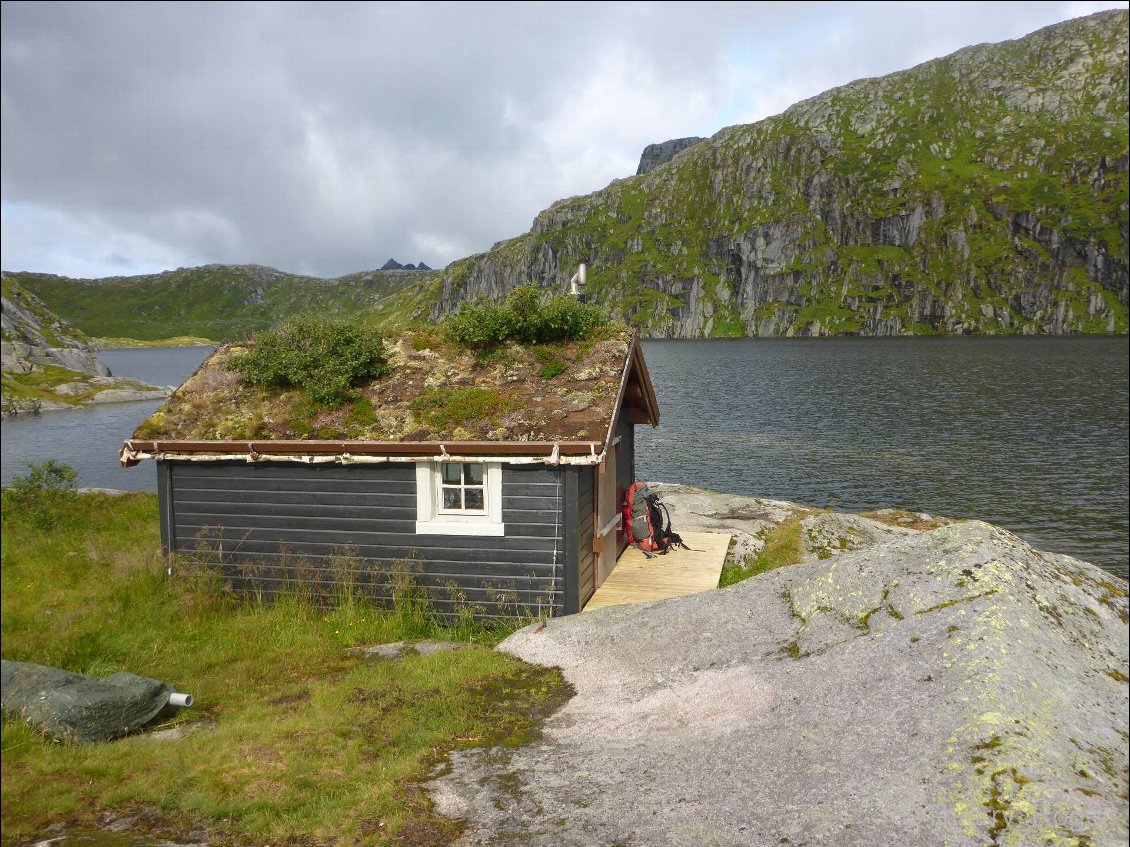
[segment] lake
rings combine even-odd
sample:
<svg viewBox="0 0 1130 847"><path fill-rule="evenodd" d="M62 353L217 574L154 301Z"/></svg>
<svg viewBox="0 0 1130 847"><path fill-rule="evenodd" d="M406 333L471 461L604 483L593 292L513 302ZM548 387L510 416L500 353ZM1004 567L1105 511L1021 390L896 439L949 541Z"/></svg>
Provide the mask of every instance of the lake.
<svg viewBox="0 0 1130 847"><path fill-rule="evenodd" d="M1076 555L1125 577L1130 549L1130 349L1127 338L971 338L821 339L754 339L644 342L645 353L661 405L661 428L638 427L637 473L639 477L848 510L899 506L951 517L984 519L1008 528L1042 548ZM80 485L156 491L156 474L152 461L126 471L115 460L122 441L160 402L110 405L3 421L2 479L6 483L29 462L54 456L79 468ZM158 384L180 384L211 348L108 349L100 354L115 373Z"/></svg>
<svg viewBox="0 0 1130 847"><path fill-rule="evenodd" d="M139 423L163 404L162 400L90 406L84 409L50 412L37 416L21 416L3 419L0 479L7 485L14 474L25 472L27 463L56 457L78 469L80 486L115 488L124 490L156 492L155 463L147 462L130 469L122 469L116 460L123 441L131 435ZM130 377L155 385L180 385L214 348L194 347L107 349L98 352L115 376Z"/></svg>

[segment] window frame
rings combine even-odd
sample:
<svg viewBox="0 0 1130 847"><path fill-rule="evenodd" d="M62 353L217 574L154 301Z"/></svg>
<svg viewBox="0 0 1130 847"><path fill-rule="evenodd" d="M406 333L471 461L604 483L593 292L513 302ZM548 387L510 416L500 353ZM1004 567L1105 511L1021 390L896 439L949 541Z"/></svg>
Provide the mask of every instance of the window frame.
<svg viewBox="0 0 1130 847"><path fill-rule="evenodd" d="M423 461L416 463L416 489L417 505L416 534L480 536L504 536L505 527L502 521L502 463L471 459L459 462ZM444 463L455 464L482 464L483 474L484 511L442 509L442 467ZM461 472L461 488L467 488Z"/></svg>

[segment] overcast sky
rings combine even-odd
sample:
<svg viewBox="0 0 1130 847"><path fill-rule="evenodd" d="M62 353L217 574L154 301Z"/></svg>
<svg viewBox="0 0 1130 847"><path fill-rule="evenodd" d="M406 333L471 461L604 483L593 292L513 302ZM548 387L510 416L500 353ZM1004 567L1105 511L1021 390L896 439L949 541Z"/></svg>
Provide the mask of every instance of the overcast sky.
<svg viewBox="0 0 1130 847"><path fill-rule="evenodd" d="M461 4L76 4L4 2L2 6L2 252L0 267L88 277L141 273L214 262L267 264L288 271L332 276L379 267L389 257L438 267L527 230L534 216L558 198L591 192L635 171L643 146L670 138L713 134L725 126L759 120L830 87L906 68L971 44L1016 38L1052 23L1128 3L1056 2Z"/></svg>

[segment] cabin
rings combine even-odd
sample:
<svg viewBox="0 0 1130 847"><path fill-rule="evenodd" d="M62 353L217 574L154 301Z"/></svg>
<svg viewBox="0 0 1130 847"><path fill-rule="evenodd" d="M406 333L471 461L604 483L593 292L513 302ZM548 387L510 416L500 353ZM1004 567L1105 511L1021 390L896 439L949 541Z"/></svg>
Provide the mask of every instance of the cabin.
<svg viewBox="0 0 1130 847"><path fill-rule="evenodd" d="M659 409L637 332L615 326L594 340L541 347L512 344L488 357L405 335L390 346L391 373L360 387L360 400L337 410L312 410L296 391L271 391L246 385L230 364L240 345L221 346L124 444L119 459L127 467L152 458L157 468L162 545L167 553L201 556L237 590L272 594L284 588L305 590L330 601L343 585L370 599L388 603L406 575L441 613L487 618L518 615L555 616L579 612L612 570L627 543L619 515L624 492L636 477L634 427L659 424Z"/></svg>

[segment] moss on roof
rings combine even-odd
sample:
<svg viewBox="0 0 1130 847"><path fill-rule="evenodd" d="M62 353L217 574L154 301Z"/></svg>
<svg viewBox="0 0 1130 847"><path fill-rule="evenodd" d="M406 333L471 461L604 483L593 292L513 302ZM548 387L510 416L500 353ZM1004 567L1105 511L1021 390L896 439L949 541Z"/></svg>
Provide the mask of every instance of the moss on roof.
<svg viewBox="0 0 1130 847"><path fill-rule="evenodd" d="M509 344L482 353L443 341L437 332L411 332L389 341L390 373L357 387L356 399L332 410L315 408L301 389L271 390L248 385L229 363L247 348L247 344L229 344L218 349L132 436L144 440L328 440L418 442L491 440L498 441L542 440L563 441L603 440L609 426L627 357L631 349L632 330L621 323L602 327L595 337L582 341L542 345Z"/></svg>

